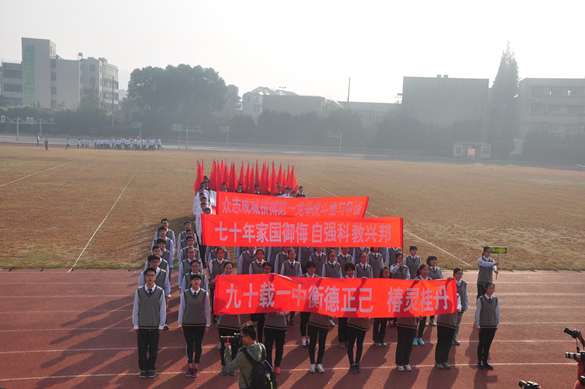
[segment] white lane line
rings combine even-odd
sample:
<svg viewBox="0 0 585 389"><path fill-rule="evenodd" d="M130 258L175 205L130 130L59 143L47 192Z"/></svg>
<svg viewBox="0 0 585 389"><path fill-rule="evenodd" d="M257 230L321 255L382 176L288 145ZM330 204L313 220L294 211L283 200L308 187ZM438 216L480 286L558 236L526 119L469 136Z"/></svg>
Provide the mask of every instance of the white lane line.
<svg viewBox="0 0 585 389"><path fill-rule="evenodd" d="M54 376L32 377L8 378L0 379L0 382L13 381L38 380L51 379L64 379L87 378L113 377L122 376L129 376L136 377L139 373L113 373L109 374L93 374L71 375ZM498 363L492 362L491 365L504 367L533 366L569 366L574 367L574 362L554 363L550 362L538 363ZM363 369L377 370L378 369L391 370L397 368L392 364L387 365L373 366L359 366ZM451 364L452 367L477 369L477 364ZM172 372L157 372L156 375L184 375L185 371L174 371ZM300 368L288 369L282 368L281 371L286 372L308 372L308 368ZM426 365L413 365L414 369L420 369L435 368L434 364ZM216 375L221 372L218 370L204 370L199 371L200 374L211 374ZM326 370L335 370L347 371L347 366L329 368Z"/></svg>
<svg viewBox="0 0 585 389"><path fill-rule="evenodd" d="M403 228L403 232L404 232L422 241L431 246L436 248L454 258L461 262L469 267L473 267L468 263L466 262L461 259L456 257L452 254L436 245L432 243L427 241L416 235ZM339 197L339 196L335 194L304 178L297 176L297 178L301 179L317 187L323 191L330 194L335 197ZM366 213L374 217L379 217L368 211L367 210Z"/></svg>
<svg viewBox="0 0 585 389"><path fill-rule="evenodd" d="M96 234L107 219L110 214L123 194L135 175L136 175L140 168L141 168L142 164L141 164L134 173L129 180L117 199L114 203L110 210L95 231L91 237L71 268L67 273L70 273L76 265L83 254L89 245Z"/></svg>
<svg viewBox="0 0 585 389"><path fill-rule="evenodd" d="M10 184L27 178L44 172L63 166L70 163L78 161L80 159L76 160L75 160L64 163L60 165L55 166L41 171L34 173L28 175L20 178L16 180L3 184L0 185L0 187L2 187Z"/></svg>
<svg viewBox="0 0 585 389"><path fill-rule="evenodd" d="M122 347L118 348L98 348L76 349L63 349L41 350L4 351L0 353L0 355L5 354L17 354L40 353L83 352L98 352L121 351L136 351L137 347ZM562 340L500 340L494 339L493 343L527 343L531 344L548 343L553 343L557 344L563 342ZM160 347L159 352L168 349L176 349L185 350L184 346L167 347ZM203 349L216 349L218 345L215 344L209 345L202 346ZM479 340L460 340L459 343L479 343ZM284 347L291 348L299 348L299 344L285 344ZM338 346L338 343L327 343L326 347ZM373 346L373 342L364 342L363 346ZM390 346L395 345L395 342L389 342ZM573 343L570 341L563 341L568 344Z"/></svg>

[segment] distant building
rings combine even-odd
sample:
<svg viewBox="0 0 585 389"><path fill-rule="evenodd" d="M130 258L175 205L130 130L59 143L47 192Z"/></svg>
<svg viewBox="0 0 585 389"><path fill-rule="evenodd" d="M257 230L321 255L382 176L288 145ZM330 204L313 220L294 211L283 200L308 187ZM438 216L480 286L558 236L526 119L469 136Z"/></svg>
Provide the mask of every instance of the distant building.
<svg viewBox="0 0 585 389"><path fill-rule="evenodd" d="M456 122L469 121L481 121L484 116L487 102L489 79L476 79L450 78L446 75L442 77L439 74L436 78L430 77L403 77L402 112L406 117L417 120L428 126L439 127L451 125Z"/></svg>
<svg viewBox="0 0 585 389"><path fill-rule="evenodd" d="M332 110L344 108L338 102L319 96L302 96L292 92L281 90L275 90L264 87L260 87L244 94L242 100L242 113L252 116L256 122L262 111L267 110L278 112L287 112L293 115L316 112L319 117L327 117Z"/></svg>
<svg viewBox="0 0 585 389"><path fill-rule="evenodd" d="M345 108L348 108L360 115L362 120L362 124L367 125L371 125L384 118L384 117L400 115L402 112L402 108L401 104L395 103L378 103L366 102L338 101L339 104Z"/></svg>
<svg viewBox="0 0 585 389"><path fill-rule="evenodd" d="M520 80L518 98L520 135L523 140L530 131L543 130L560 136L584 132L585 124L585 79L562 79L540 78L529 78Z"/></svg>
<svg viewBox="0 0 585 389"><path fill-rule="evenodd" d="M95 87L98 91L101 98L111 107L113 97L115 108L118 103L118 68L110 64L103 58L96 59L92 58L83 59L80 53L78 60L66 60L56 54L56 44L50 40L42 39L22 38L22 60L21 64L13 63L2 63L2 75L0 93L3 97L12 101L17 105L28 105L39 104L42 109L53 109L63 106L67 108L73 107L79 104L85 88Z"/></svg>

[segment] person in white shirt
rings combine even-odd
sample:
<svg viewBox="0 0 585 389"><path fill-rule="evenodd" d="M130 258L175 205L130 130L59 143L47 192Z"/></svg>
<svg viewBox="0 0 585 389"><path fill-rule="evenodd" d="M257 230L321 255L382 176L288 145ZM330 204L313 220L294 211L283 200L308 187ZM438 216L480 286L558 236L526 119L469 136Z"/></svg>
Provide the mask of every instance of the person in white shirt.
<svg viewBox="0 0 585 389"><path fill-rule="evenodd" d="M425 343L422 338L426 324L427 320L427 316L420 316L419 321L417 333L417 337L414 338L413 343L414 346L420 345L424 347ZM429 272L429 266L425 264L421 264L416 274L415 280L418 281L422 280L427 281L433 280L428 276Z"/></svg>
<svg viewBox="0 0 585 389"><path fill-rule="evenodd" d="M493 282L493 273L498 274L498 268L499 262L495 261L491 258L491 247L485 246L483 249L483 255L478 260L479 271L478 275L477 284L477 299L486 293L484 286L486 282Z"/></svg>

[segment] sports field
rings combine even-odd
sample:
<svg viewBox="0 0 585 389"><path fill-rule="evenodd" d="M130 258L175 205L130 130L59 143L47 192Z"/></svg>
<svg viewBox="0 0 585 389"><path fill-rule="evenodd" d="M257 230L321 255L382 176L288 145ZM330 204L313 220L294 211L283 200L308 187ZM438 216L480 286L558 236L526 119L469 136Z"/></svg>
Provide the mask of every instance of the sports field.
<svg viewBox="0 0 585 389"><path fill-rule="evenodd" d="M215 328L205 337L200 378L185 378L184 340L177 326L178 290L173 273L169 320L170 330L161 336L157 379L138 379L136 336L131 330L132 296L153 235L161 217L170 218L172 230L180 231L183 221L191 218L195 160L205 158L207 170L215 157L237 162L263 160L294 164L299 182L310 197L356 195L370 195L369 216L404 216L404 246L418 245L420 256L437 255L443 269L475 263L484 245L508 246L509 254L500 259L505 270L552 269L548 271L503 271L498 276L496 293L501 303L501 323L490 353L494 371L481 371L476 368L477 331L473 329L475 269L466 271L464 278L470 285L470 311L464 315L459 338L462 346L452 347L449 362L453 367L449 372L433 369L436 328L428 327L423 338L427 345L415 347L411 356L412 373L399 373L395 369L396 328L387 328L388 349L373 346L371 329L366 336L361 375L349 375L346 352L338 347L336 328L329 331L324 362L325 374L308 374L308 351L299 347L299 327L289 327L279 383L282 388L473 388L515 388L520 379L537 381L545 388L571 388L576 378L576 362L564 358L563 352L575 352L574 341L562 331L565 326L584 330L582 293L585 245L583 199L585 192L585 173L500 165L365 160L354 158L176 152L101 151L54 148L47 152L40 147L0 146L0 292L2 318L0 325L0 388L182 387L236 388L236 377L221 377Z"/></svg>
<svg viewBox="0 0 585 389"><path fill-rule="evenodd" d="M197 159L205 159L206 169L210 169L214 158L234 161L238 167L241 162L271 161L294 164L299 185L303 185L309 197L338 196L370 196L367 216L400 216L404 218L404 246L418 245L420 257L436 255L442 268L473 265L484 245L509 247L508 254L500 257L501 269L585 270L585 206L585 173L581 172L505 165L359 159L350 157L236 154L175 151L145 152L52 148L46 153L42 147L2 145L0 149L0 243L3 248L0 260L0 268L38 268L71 267L76 262L76 268L138 268L143 262L150 242L161 218L169 218L172 230L181 231L184 220L192 219L192 201Z"/></svg>

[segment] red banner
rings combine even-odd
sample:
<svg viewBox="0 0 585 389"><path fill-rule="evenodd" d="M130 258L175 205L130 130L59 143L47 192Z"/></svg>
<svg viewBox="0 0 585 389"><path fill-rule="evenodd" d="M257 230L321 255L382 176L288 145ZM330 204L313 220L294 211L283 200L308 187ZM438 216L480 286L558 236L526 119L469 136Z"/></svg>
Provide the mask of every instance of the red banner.
<svg viewBox="0 0 585 389"><path fill-rule="evenodd" d="M403 247L403 233L402 218L397 217L377 218L346 218L337 220L320 218L257 216L252 217L239 215L208 215L202 214L202 233L204 245L221 246L261 246L330 247Z"/></svg>
<svg viewBox="0 0 585 389"><path fill-rule="evenodd" d="M315 312L326 315L340 317L411 317L426 316L453 313L457 308L456 280L410 281L378 278L366 279L307 278L287 277L274 274L268 275L244 275L218 276L215 291L215 314L240 314L291 311Z"/></svg>
<svg viewBox="0 0 585 389"><path fill-rule="evenodd" d="M343 217L364 217L368 203L369 197L335 197L313 198L291 198L253 195L253 194L222 192L217 192L217 208L218 214L228 215L275 216L312 217L340 218Z"/></svg>

